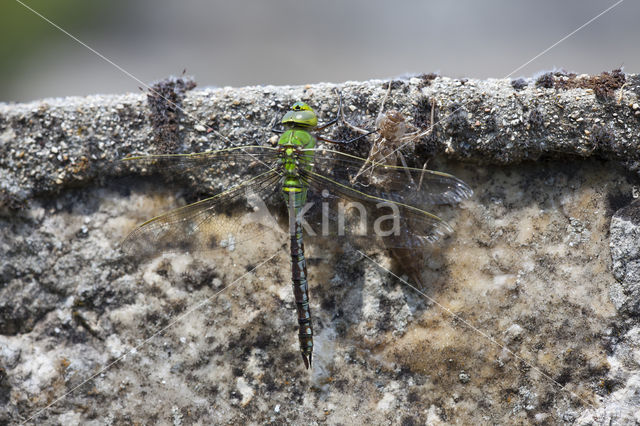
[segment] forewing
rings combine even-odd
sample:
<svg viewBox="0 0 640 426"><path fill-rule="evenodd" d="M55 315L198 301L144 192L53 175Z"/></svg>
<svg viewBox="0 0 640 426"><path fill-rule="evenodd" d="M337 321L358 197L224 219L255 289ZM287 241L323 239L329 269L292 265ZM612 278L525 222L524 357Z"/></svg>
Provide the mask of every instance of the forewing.
<svg viewBox="0 0 640 426"><path fill-rule="evenodd" d="M173 177L177 176L195 179L199 185L209 188L220 188L230 177L252 175L258 175L276 167L278 155L277 149L273 147L256 145L252 146L233 147L225 149L199 153L146 155L126 157L118 162L119 166L131 167L137 171L152 173L156 172L165 174Z"/></svg>
<svg viewBox="0 0 640 426"><path fill-rule="evenodd" d="M454 204L472 196L473 192L469 186L461 180L450 174L431 170L391 165L365 159L338 151L326 149L315 149L314 172L330 178L356 191L380 198L410 205L422 210L427 210L430 206L437 205Z"/></svg>

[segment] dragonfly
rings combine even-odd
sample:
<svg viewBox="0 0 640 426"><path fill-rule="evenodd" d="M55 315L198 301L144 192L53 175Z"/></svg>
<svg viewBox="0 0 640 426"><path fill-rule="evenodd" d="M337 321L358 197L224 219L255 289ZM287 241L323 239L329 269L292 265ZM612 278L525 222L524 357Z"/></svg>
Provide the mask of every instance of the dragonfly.
<svg viewBox="0 0 640 426"><path fill-rule="evenodd" d="M379 163L372 159L362 158L332 147L346 146L362 136L346 141L336 141L323 136L320 132L337 123L340 115L322 125L318 125L318 116L307 103L296 101L272 130L279 135L277 145L245 145L198 153L178 154L139 155L123 158L123 162L147 169L151 168L189 175L202 180L220 175L224 170L239 170L251 176L215 195L165 213L146 221L133 230L120 245L125 253L136 255L153 255L168 252L190 252L222 249L239 250L259 240L271 228L261 220L237 220L230 212L247 207L246 196L251 195L286 210L290 251L291 282L297 315L299 348L304 365L308 369L312 366L313 346L313 331L306 260L303 240L307 235L345 239L363 247L382 237L396 234L395 243L404 248L420 250L453 231L444 220L426 209L431 206L441 204L454 204L472 195L472 191L462 180L443 172ZM351 180L363 167L383 178L384 185L379 187ZM399 229L403 223L411 223L412 229ZM420 190L414 182L421 182Z"/></svg>

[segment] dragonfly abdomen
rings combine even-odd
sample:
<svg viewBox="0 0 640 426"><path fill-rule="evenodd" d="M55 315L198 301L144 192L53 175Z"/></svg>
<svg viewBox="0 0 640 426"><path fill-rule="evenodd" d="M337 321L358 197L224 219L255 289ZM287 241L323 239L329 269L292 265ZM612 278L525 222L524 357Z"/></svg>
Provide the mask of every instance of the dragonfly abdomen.
<svg viewBox="0 0 640 426"><path fill-rule="evenodd" d="M312 361L313 341L313 335L309 302L306 262L304 254L304 246L302 238L302 228L300 220L295 220L295 229L291 236L291 254L292 284L298 319L299 329L299 341L301 354L307 370L310 366Z"/></svg>
<svg viewBox="0 0 640 426"><path fill-rule="evenodd" d="M309 301L306 260L305 259L300 212L306 201L307 186L303 183L299 176L289 175L283 185L283 193L288 207L290 226L290 240L292 284L297 313L299 328L299 343L302 357L306 368L310 368L312 360L313 342L313 334Z"/></svg>

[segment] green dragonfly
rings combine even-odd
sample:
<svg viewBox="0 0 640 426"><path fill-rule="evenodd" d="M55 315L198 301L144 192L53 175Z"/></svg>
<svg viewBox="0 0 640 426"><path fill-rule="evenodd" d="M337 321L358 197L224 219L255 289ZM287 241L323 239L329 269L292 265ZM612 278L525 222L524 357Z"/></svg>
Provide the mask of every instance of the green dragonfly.
<svg viewBox="0 0 640 426"><path fill-rule="evenodd" d="M206 251L224 248L237 249L260 238L270 228L261 220L238 220L230 214L237 208L246 208L245 195L252 194L269 203L286 207L289 226L292 283L299 327L299 345L304 364L307 369L312 365L313 332L309 301L309 289L302 233L349 239L360 246L393 234L395 244L406 249L419 249L432 243L453 230L443 219L426 210L429 206L456 203L472 195L472 191L463 181L449 174L423 169L390 165L359 157L337 150L316 145L321 141L336 145L354 141L333 141L317 133L338 122L338 117L323 125L318 125L318 117L312 108L304 102L296 102L280 121L280 127L271 129L280 135L276 146L255 145L239 146L199 153L137 156L125 158L124 162L144 167L168 170L178 173L190 173L200 180L214 177L230 166L253 176L213 196L157 216L141 224L127 236L121 246L125 252L134 255L151 255L164 252ZM372 171L357 181L352 180L364 167Z"/></svg>

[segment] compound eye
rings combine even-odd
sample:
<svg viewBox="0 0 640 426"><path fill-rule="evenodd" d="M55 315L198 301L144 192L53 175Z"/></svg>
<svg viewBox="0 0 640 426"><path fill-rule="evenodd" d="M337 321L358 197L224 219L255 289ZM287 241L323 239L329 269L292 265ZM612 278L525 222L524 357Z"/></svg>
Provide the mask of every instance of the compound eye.
<svg viewBox="0 0 640 426"><path fill-rule="evenodd" d="M301 102L297 102L292 105L291 110L296 111L310 110L310 108L305 103Z"/></svg>

